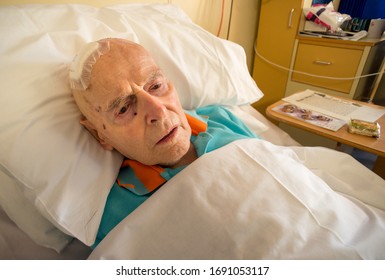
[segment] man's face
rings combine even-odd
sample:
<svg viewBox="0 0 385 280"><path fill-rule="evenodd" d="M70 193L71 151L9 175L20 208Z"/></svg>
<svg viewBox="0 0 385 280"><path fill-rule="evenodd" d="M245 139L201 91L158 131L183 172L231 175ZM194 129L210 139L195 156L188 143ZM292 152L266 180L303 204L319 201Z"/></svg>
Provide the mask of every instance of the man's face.
<svg viewBox="0 0 385 280"><path fill-rule="evenodd" d="M172 83L167 79L151 57L141 46L129 43L117 43L111 42L109 52L100 57L93 67L89 90L81 93L85 97L80 101L83 114L96 130L99 138L107 146L115 149L128 158L136 160L147 165L161 164L166 165L172 165L178 162L189 150L191 130L179 101L177 93Z"/></svg>

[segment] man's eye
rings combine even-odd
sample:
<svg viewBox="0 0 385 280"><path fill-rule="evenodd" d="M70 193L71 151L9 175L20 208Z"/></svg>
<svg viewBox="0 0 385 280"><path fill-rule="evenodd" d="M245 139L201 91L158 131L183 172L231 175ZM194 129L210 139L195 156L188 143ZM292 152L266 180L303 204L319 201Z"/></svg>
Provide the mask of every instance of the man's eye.
<svg viewBox="0 0 385 280"><path fill-rule="evenodd" d="M150 89L150 90L154 91L155 90L159 90L157 89L161 88L162 84L160 81L159 83L157 83L151 86Z"/></svg>
<svg viewBox="0 0 385 280"><path fill-rule="evenodd" d="M119 112L119 115L123 114L128 110L128 106L125 106L121 108Z"/></svg>

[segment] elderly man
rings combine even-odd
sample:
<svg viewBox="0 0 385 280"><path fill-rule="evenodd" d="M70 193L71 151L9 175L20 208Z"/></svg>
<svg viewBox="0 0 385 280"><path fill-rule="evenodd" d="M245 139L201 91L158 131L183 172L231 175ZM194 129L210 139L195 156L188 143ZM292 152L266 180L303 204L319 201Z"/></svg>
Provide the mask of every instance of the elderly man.
<svg viewBox="0 0 385 280"><path fill-rule="evenodd" d="M74 98L84 117L81 122L101 144L106 149L115 149L125 156L122 168L108 198L95 246L120 221L148 198L155 190L202 154L209 152L238 139L258 137L228 111L218 106L210 106L193 111L185 112L181 106L176 90L150 55L141 45L122 39L104 39L86 45L75 58L70 71L70 80Z"/></svg>

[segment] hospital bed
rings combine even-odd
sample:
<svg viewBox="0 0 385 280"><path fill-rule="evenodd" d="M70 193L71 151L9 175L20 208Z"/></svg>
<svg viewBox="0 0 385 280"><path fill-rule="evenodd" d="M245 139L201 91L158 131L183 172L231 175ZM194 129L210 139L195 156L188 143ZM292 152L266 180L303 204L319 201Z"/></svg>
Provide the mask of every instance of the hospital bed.
<svg viewBox="0 0 385 280"><path fill-rule="evenodd" d="M172 4L120 4L101 8L85 5L42 5L4 6L0 8L0 29L2 40L0 51L0 83L1 87L0 134L0 259L365 259L385 259L385 181L348 155L321 147L302 147L287 134L250 106L263 96L249 74L244 51L239 45L219 38L193 23L183 10ZM105 151L79 123L80 114L71 96L67 78L69 65L80 47L85 43L107 37L119 37L133 40L145 46L175 85L184 108L191 109L211 104L219 104L225 106L248 125L261 138L237 141L201 157L163 186L144 203L114 228L95 249L90 249L94 242L109 191L115 180L123 157L116 152Z"/></svg>

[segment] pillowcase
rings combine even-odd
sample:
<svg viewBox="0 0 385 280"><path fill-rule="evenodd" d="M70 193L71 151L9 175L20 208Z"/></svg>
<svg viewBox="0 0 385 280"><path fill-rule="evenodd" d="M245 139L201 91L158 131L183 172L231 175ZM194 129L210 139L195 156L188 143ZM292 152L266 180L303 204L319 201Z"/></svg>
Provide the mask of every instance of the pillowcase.
<svg viewBox="0 0 385 280"><path fill-rule="evenodd" d="M261 98L262 94L249 74L243 49L238 45L218 38L194 24L181 9L172 5L128 4L99 8L82 5L33 5L0 7L0 32L3 44L0 50L0 83L2 87L0 111L0 169L16 180L25 198L33 204L41 215L62 231L77 238L87 245L93 245L107 196L118 173L122 158L120 154L103 150L98 143L79 123L80 114L72 98L68 83L68 66L79 49L85 43L108 37L119 37L133 40L141 44L150 51L178 91L184 108L189 109L211 104L238 105L254 102ZM18 209L23 204L15 204Z"/></svg>

